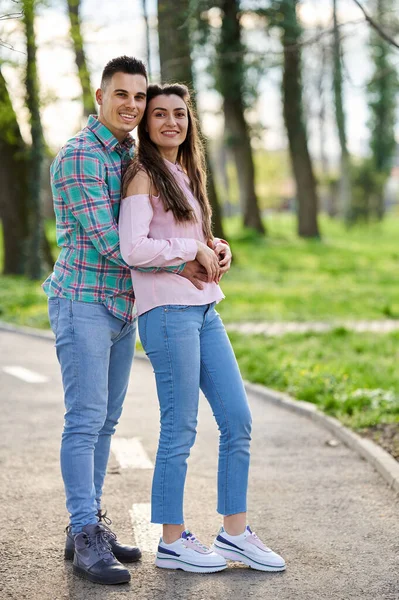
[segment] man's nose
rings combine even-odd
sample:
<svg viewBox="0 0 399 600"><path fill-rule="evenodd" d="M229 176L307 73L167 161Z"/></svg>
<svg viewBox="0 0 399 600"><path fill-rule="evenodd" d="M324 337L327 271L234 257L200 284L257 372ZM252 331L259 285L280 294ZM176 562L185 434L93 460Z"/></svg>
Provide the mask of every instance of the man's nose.
<svg viewBox="0 0 399 600"><path fill-rule="evenodd" d="M129 96L126 101L126 106L130 108L136 108L136 102L134 96Z"/></svg>

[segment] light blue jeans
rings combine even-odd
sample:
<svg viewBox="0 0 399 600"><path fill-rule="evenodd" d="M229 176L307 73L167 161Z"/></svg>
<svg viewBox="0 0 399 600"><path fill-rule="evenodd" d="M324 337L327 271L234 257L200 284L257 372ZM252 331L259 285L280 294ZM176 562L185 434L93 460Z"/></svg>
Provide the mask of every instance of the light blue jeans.
<svg viewBox="0 0 399 600"><path fill-rule="evenodd" d="M218 475L218 500L217 509L220 514L228 515L246 511L251 432L251 415L243 383L233 351L221 320L213 304L198 306L182 306L170 305L154 308L139 317L140 339L154 369L160 407L161 429L152 488L152 522L164 524L184 524L183 509L183 498L188 456L195 441L200 387L210 404L220 432Z"/></svg>
<svg viewBox="0 0 399 600"><path fill-rule="evenodd" d="M61 446L61 468L66 494L66 502L73 534L80 532L83 526L97 522L96 514L101 505L102 490L110 451L111 438L119 419L128 384L135 346L136 324L129 324L115 317L100 303L79 302L61 298L50 298L48 302L50 324L55 335L57 356L61 366L66 411Z"/></svg>

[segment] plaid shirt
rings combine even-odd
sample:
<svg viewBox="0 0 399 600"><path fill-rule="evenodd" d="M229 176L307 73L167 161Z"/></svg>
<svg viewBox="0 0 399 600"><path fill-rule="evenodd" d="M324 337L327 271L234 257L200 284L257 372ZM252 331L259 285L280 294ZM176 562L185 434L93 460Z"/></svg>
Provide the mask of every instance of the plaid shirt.
<svg viewBox="0 0 399 600"><path fill-rule="evenodd" d="M121 187L121 174L131 159L134 149L134 140L129 134L121 144L113 135L95 116L90 116L86 127L70 140L60 151L51 166L51 181L56 219L57 243L61 250L52 273L43 284L43 288L48 297L61 297L79 301L103 303L113 315L127 322L132 322L136 316L135 302L130 271L120 253L117 221L119 214ZM184 266L164 268L178 274ZM143 271L156 271L161 269L143 267Z"/></svg>

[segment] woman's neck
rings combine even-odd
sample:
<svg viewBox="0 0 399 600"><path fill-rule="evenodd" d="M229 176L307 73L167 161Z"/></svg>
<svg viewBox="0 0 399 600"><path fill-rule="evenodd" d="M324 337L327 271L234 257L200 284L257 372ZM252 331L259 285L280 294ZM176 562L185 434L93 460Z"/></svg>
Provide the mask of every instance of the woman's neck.
<svg viewBox="0 0 399 600"><path fill-rule="evenodd" d="M175 164L177 159L178 153L178 148L162 148L158 147L159 152L162 157L172 163Z"/></svg>

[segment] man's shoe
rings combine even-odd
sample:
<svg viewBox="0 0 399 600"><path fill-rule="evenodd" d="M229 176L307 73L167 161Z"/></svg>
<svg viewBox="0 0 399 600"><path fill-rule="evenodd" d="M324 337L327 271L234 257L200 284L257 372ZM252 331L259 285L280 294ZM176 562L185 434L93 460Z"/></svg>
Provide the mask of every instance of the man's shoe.
<svg viewBox="0 0 399 600"><path fill-rule="evenodd" d="M238 536L229 536L222 526L211 548L218 554L229 560L241 562L255 569L263 571L283 571L287 568L284 559L262 543L256 534L252 532L249 526L247 526L245 532Z"/></svg>
<svg viewBox="0 0 399 600"><path fill-rule="evenodd" d="M73 565L73 572L77 575L96 583L106 584L110 585L115 584L128 583L131 578L129 571L116 559L111 550L106 529L100 524L91 524L83 527L82 531L74 536L74 544L75 542Z"/></svg>
<svg viewBox="0 0 399 600"><path fill-rule="evenodd" d="M179 569L185 571L201 573L211 573L220 571L226 568L227 564L224 558L218 555L207 547L200 543L193 534L187 530L182 533L180 538L171 544L167 544L163 542L162 537L160 540L156 557L155 563L157 567L171 569Z"/></svg>
<svg viewBox="0 0 399 600"><path fill-rule="evenodd" d="M108 538L108 542L116 559L121 562L129 563L138 561L142 555L140 549L136 547L125 545L119 543L116 536L108 526L113 522L107 517L106 512L102 513L100 509L97 516L105 531L105 534ZM67 560L73 560L75 547L74 537L71 531L71 525L65 528L66 538L64 557Z"/></svg>

